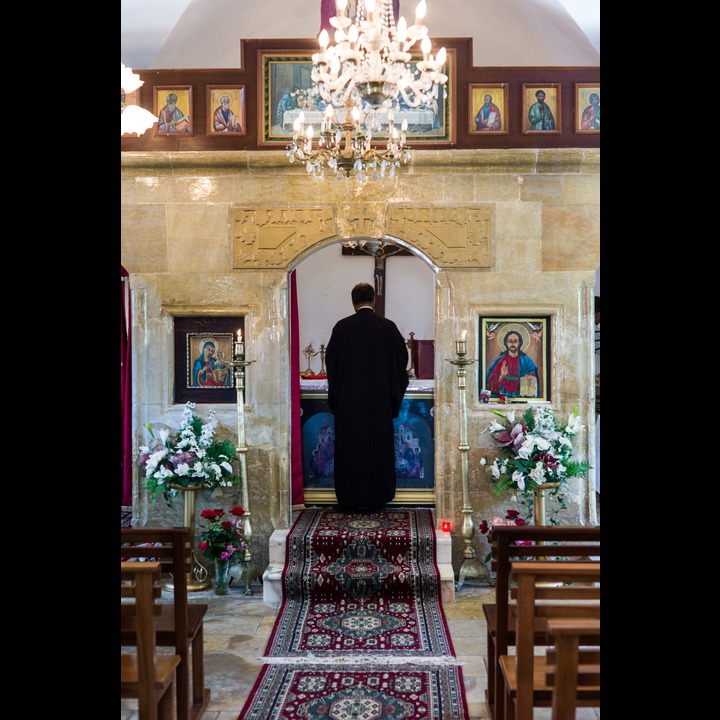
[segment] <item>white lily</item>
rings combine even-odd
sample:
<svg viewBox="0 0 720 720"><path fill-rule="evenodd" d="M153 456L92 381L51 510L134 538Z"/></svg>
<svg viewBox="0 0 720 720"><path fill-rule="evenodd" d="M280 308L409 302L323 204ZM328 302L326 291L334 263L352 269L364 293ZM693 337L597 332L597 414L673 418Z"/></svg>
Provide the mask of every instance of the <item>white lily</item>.
<svg viewBox="0 0 720 720"><path fill-rule="evenodd" d="M572 434L577 434L581 430L585 428L581 421L580 417L573 412L568 417L568 422L565 428L565 432Z"/></svg>

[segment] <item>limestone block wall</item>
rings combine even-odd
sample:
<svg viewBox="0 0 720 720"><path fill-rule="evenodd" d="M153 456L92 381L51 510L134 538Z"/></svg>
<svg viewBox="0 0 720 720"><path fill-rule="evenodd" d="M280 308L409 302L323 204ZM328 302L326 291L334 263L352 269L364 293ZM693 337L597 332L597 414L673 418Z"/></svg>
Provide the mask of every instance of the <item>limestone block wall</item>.
<svg viewBox="0 0 720 720"><path fill-rule="evenodd" d="M541 314L552 317L552 404L563 418L577 406L587 429L577 436L574 455L580 460L594 457L593 287L599 260L599 149L570 149L418 151L414 165L402 168L396 178L360 187L352 180L313 181L300 166L288 164L284 152L126 152L121 155L122 227L121 261L129 273L133 297L133 426L137 447L146 441L145 422L178 428L183 405L173 404L173 317L244 315L250 367L246 378L245 417L250 504L258 563L267 563L267 540L274 529L290 527L290 421L288 273L313 250L352 236L384 237L413 251L436 275L435 330L435 451L437 519L453 522L453 563L457 571L462 562L463 495L456 368L447 359L455 357L454 341L466 330L469 355L478 357L477 319L479 315ZM469 367L467 400L469 485L474 524L504 512L508 498L493 498L491 486L478 461L491 450L487 428L494 406L478 403L476 365ZM133 508L134 522L166 524L182 522L182 504L149 503L136 473ZM562 522L595 522L593 474L586 480L572 481ZM237 438L237 412L234 404L200 405L195 412L204 418L213 407L218 413L221 437ZM198 507L227 505L229 498L198 495ZM481 558L485 554L484 542L476 533L473 544Z"/></svg>

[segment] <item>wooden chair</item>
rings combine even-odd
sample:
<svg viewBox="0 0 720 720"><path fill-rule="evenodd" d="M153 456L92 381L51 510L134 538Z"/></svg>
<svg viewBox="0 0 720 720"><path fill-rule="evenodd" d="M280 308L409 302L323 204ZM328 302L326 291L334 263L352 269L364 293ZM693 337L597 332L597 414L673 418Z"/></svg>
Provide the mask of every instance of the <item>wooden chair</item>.
<svg viewBox="0 0 720 720"><path fill-rule="evenodd" d="M548 649L546 657L546 682L552 689L552 711L551 720L575 720L576 714L578 688L585 688L600 685L600 620L585 618L549 618L547 622L548 640L555 646ZM580 637L595 636L596 640L593 648L581 647Z"/></svg>
<svg viewBox="0 0 720 720"><path fill-rule="evenodd" d="M210 702L211 690L205 687L204 666L204 645L203 622L208 609L208 604L188 602L187 584L192 565L189 527L134 527L121 529L121 559L143 558L161 561L165 577L172 577L173 593L173 604L166 603L161 606L161 612L155 623L158 647L174 647L181 660L177 673L177 720L196 720L201 717ZM135 645L136 627L133 617L121 619L121 645Z"/></svg>
<svg viewBox="0 0 720 720"><path fill-rule="evenodd" d="M491 568L496 574L496 603L482 605L487 631L487 651L486 666L488 678L486 701L491 719L504 720L505 715L503 690L504 684L498 670L498 656L508 653L508 648L515 645L515 624L508 611L511 561L550 556L546 543L553 546L552 557L587 558L600 558L600 526L495 526L492 530L492 555ZM546 638L544 621L539 621L536 630L536 641ZM516 543L530 541L532 545L520 545Z"/></svg>
<svg viewBox="0 0 720 720"><path fill-rule="evenodd" d="M139 720L174 720L174 691L177 669L181 660L178 654L157 654L155 626L155 616L160 610L161 587L157 583L161 578L161 564L157 562L121 562L121 617L133 617L136 627L136 653L121 652L121 698L137 698Z"/></svg>
<svg viewBox="0 0 720 720"><path fill-rule="evenodd" d="M552 702L552 687L547 684L547 656L537 652L536 627L538 618L580 618L600 619L600 562L530 561L512 563L512 576L517 579L517 587L511 588L511 596L517 601L509 607L516 620L516 637L515 654L499 655L499 666L504 684L505 720L532 720L534 707L549 707ZM598 685L577 687L577 705L583 707L600 707L600 690ZM544 646L548 642L546 637L539 643Z"/></svg>

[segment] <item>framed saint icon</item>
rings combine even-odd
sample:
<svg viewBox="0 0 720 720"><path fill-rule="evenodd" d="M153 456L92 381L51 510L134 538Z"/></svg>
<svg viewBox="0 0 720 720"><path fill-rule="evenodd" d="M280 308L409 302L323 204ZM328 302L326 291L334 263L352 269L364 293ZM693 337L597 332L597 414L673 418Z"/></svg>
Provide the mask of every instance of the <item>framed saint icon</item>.
<svg viewBox="0 0 720 720"><path fill-rule="evenodd" d="M550 325L548 317L479 317L479 337L481 364L478 380L480 385L478 398L482 401L481 390L489 391L489 402L536 402L549 401L550 395L549 355L550 349L549 337Z"/></svg>

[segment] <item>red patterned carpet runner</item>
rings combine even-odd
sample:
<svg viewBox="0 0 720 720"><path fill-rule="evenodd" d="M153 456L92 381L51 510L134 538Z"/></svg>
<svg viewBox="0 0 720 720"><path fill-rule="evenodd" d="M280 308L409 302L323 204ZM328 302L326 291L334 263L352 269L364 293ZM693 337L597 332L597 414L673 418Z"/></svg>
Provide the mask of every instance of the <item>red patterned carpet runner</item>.
<svg viewBox="0 0 720 720"><path fill-rule="evenodd" d="M435 533L430 509L399 509L370 514L347 514L313 507L302 512L287 537L287 560L283 575L283 601L263 658L265 663L238 720L346 719L381 720L412 718L431 720L465 720L468 714L461 669L457 664L440 598L440 578L435 555Z"/></svg>

